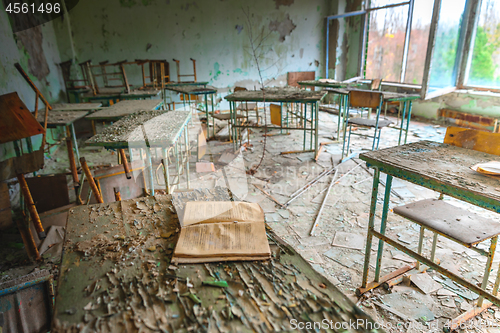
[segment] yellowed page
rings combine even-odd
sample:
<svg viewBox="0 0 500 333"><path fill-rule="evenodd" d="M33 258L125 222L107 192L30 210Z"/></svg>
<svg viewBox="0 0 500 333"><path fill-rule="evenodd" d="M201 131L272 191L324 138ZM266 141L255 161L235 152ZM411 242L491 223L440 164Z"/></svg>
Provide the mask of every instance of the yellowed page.
<svg viewBox="0 0 500 333"><path fill-rule="evenodd" d="M264 256L270 254L270 249L265 229L265 222L260 222L256 223L250 222L237 222L235 223L227 222L225 223L216 223L200 224L188 226L181 229L179 238L174 253L174 257L215 257L220 256L247 257Z"/></svg>
<svg viewBox="0 0 500 333"><path fill-rule="evenodd" d="M228 222L232 222L236 221L241 222L264 222L264 213L260 206L256 203L255 203L220 201L195 201L191 202L187 202L183 218L179 220L182 227L183 227L195 224L206 223Z"/></svg>

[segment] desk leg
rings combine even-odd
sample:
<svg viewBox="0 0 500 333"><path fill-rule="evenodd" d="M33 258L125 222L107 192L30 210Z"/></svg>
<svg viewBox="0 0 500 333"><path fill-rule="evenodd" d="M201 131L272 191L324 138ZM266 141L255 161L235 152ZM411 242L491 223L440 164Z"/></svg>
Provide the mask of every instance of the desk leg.
<svg viewBox="0 0 500 333"><path fill-rule="evenodd" d="M215 139L215 122L214 113L215 115L214 106L214 94L211 94L211 102L212 120L213 136Z"/></svg>
<svg viewBox="0 0 500 333"><path fill-rule="evenodd" d="M343 111L342 106L343 96L341 95L339 95L338 112L339 110L338 117L337 135L337 140L340 141L340 137L341 119L343 120L342 115Z"/></svg>
<svg viewBox="0 0 500 333"><path fill-rule="evenodd" d="M401 121L400 131L399 135L398 144L399 146L401 143L402 133L404 129L404 126L407 109L407 104L405 101L403 104L403 111Z"/></svg>
<svg viewBox="0 0 500 333"><path fill-rule="evenodd" d="M167 149L163 149L163 155L162 164L164 172L164 177L166 189L166 192L167 194L171 194L170 180L169 174L168 163L168 151Z"/></svg>
<svg viewBox="0 0 500 333"><path fill-rule="evenodd" d="M314 115L315 113L315 157L318 153L319 149L319 127L319 103L317 102L316 101L313 105L315 110Z"/></svg>
<svg viewBox="0 0 500 333"><path fill-rule="evenodd" d="M146 150L146 154L148 162L150 183L150 195L153 196L154 196L155 192L154 187L154 174L152 161L150 149L148 146L145 150Z"/></svg>
<svg viewBox="0 0 500 333"><path fill-rule="evenodd" d="M185 149L185 155L184 153L185 161L185 168L187 184L187 189L191 188L190 187L190 176L189 171L190 173L189 166L190 148L189 141L188 132L187 128L184 128Z"/></svg>
<svg viewBox="0 0 500 333"><path fill-rule="evenodd" d="M387 178L385 188L384 204L382 213L381 222L380 233L384 235L386 230L388 210L389 210L389 206L391 191L393 177L387 174ZM383 254L384 242L381 240L379 240L377 255L377 260L375 273L375 277L374 281L379 283L380 275L381 265Z"/></svg>
<svg viewBox="0 0 500 333"><path fill-rule="evenodd" d="M371 203L370 210L368 230L367 235L367 239L365 253L365 257L363 275L362 284L362 288L366 288L367 284L369 270L370 260L370 255L372 244L374 225L378 193L378 189L380 173L379 169L375 167L374 172L374 178L373 182Z"/></svg>
<svg viewBox="0 0 500 333"><path fill-rule="evenodd" d="M485 270L481 287L482 289L486 289L488 282L489 277L492 266L493 259L495 252L497 244L498 236L496 236L491 239L491 241ZM477 306L480 307L483 305L484 298L480 297L477 302ZM495 294L496 296L496 291Z"/></svg>
<svg viewBox="0 0 500 333"><path fill-rule="evenodd" d="M407 141L407 137L408 135L410 122L412 109L412 101L410 100L411 101L407 101L408 105L408 111L407 120L405 136L404 142L406 145Z"/></svg>
<svg viewBox="0 0 500 333"><path fill-rule="evenodd" d="M303 150L306 150L306 146L307 128L307 103L304 103L304 109L303 126L303 136L304 134L303 143Z"/></svg>
<svg viewBox="0 0 500 333"><path fill-rule="evenodd" d="M207 139L210 139L210 127L209 122L210 124L209 118L208 103L208 99L207 94L204 94L205 108L206 117L207 131ZM215 129L213 128L212 134L214 135L214 133Z"/></svg>

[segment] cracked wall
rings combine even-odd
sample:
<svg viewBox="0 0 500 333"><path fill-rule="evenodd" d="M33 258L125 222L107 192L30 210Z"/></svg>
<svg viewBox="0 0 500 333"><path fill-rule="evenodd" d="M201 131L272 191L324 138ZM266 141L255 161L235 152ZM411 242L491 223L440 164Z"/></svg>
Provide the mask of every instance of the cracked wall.
<svg viewBox="0 0 500 333"><path fill-rule="evenodd" d="M270 34L259 50L261 54L260 65L266 85L286 85L286 73L290 71L316 71L316 77L324 77L324 17L328 14L330 0L299 1L285 0L258 0L250 5L244 1L187 1L176 0L164 1L112 0L108 1L84 0L69 12L77 62L92 59L94 64L105 60L114 61L141 59L165 59L170 62L171 77L177 81L177 71L173 58L180 60L181 74L192 74L192 65L188 58L196 59L198 81L207 81L218 88L227 89L236 85L242 85L252 89L258 85L259 76L251 50L248 33L249 27L244 11L248 9L254 38ZM56 20L55 25L62 60L70 59L72 55L67 27L61 20ZM140 66L128 66L126 70L132 84L142 84Z"/></svg>

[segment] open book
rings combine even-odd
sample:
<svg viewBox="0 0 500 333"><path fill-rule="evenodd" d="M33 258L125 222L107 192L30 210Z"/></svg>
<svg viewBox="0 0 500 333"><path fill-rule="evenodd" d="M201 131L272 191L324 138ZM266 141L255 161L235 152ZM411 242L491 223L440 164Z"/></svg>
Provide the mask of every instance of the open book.
<svg viewBox="0 0 500 333"><path fill-rule="evenodd" d="M270 249L266 234L263 209L256 203L236 202L224 202L196 201L186 203L184 214L180 219L181 229L179 239L173 254L172 263L196 263L222 261L251 260L264 260L270 258Z"/></svg>

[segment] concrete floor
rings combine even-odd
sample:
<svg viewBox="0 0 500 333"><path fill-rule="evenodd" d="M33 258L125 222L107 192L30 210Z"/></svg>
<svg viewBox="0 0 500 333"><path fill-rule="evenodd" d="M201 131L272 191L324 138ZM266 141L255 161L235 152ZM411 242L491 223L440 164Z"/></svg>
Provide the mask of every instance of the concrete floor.
<svg viewBox="0 0 500 333"><path fill-rule="evenodd" d="M266 221L273 230L297 250L316 270L324 275L379 323L386 325L386 332L441 332L444 324L470 307L474 302L458 294L460 290L445 291L442 287L444 283L441 275L429 270L427 274L437 283L441 284L440 290L425 295L413 284L399 285L388 291L380 288L366 294L359 300L355 295L355 289L360 286L364 257L364 245L366 234L371 194L372 176L352 159L339 168L338 178L331 190L314 236L308 236L332 176L325 177L294 201L284 210L257 187L262 188L280 203L286 202L291 194L323 171L338 163L342 146L338 143L327 145L316 163L313 153L280 155L280 152L301 149L302 132L296 131L289 135L267 136L263 162L254 175L248 175L246 171L255 167L262 157L264 141L263 130L253 130L250 134L250 145L239 154L228 159L228 154L220 160L222 154L232 152L232 143L212 139L207 145L207 153L202 160L215 162L216 172L196 173L196 136L200 128L200 121L196 119L190 129L192 151L190 172L191 180L190 188L212 188L216 186L228 187L241 200L259 203L266 214ZM406 243L413 249L417 248L419 229L416 225L392 213L392 207L425 198L437 198L439 194L408 182L395 180L393 187L402 199L391 195L391 211L388 218L388 236ZM480 283L484 269L485 259L455 243L440 237L436 255L443 266L476 283ZM447 128L441 126L412 120L408 137L408 143L425 139L442 142ZM87 147L81 142L80 154L85 157L90 165L117 165L117 155L102 149ZM389 246L385 246L382 275L409 263L412 259ZM336 136L337 116L320 111L319 142L329 142ZM66 147L62 145L47 163L42 173L68 172ZM399 131L386 127L382 132L380 148L396 146ZM498 215L445 196L447 202L467 209L500 222ZM353 136L351 140L351 149L356 152L371 146L371 139ZM500 324L500 309L493 307L479 317ZM461 332L500 332L496 327L477 326ZM494 269L490 279L492 285L500 260L500 248L493 265ZM432 235L426 233L425 249L430 251ZM377 242L373 243L371 263L375 262ZM187 188L187 184L181 182L178 189ZM70 195L74 195L69 175ZM218 130L226 123L216 123ZM369 131L358 129L358 133L365 134ZM383 191L381 187L379 200L383 199ZM396 123L396 117L388 117ZM482 248L490 246L487 241ZM382 307L396 311L386 311Z"/></svg>

